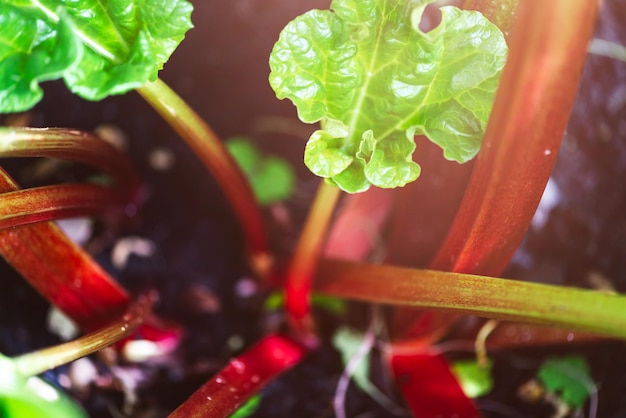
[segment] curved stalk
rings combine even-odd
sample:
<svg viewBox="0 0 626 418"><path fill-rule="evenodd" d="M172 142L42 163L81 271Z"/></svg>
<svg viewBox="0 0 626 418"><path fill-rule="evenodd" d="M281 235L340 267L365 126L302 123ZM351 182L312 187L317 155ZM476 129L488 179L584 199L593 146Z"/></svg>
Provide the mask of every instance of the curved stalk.
<svg viewBox="0 0 626 418"><path fill-rule="evenodd" d="M303 230L299 238L293 258L286 273L285 292L285 304L290 323L295 330L301 332L303 336L312 333L313 323L310 314L311 307L310 301L313 285L313 281L323 248L323 245L335 207L341 192L337 187L322 181L319 186Z"/></svg>
<svg viewBox="0 0 626 418"><path fill-rule="evenodd" d="M490 275L500 274L519 245L537 207L553 167L572 107L587 51L587 47L596 19L598 2L585 0L555 0L543 2L520 1L518 13L511 32L509 57L503 73L481 149L463 200L447 237L430 267L436 269Z"/></svg>
<svg viewBox="0 0 626 418"><path fill-rule="evenodd" d="M109 346L133 333L140 325L144 323L150 313L154 301L154 297L142 296L132 304L124 315L103 328L75 340L52 347L21 355L12 359L15 368L23 377L33 376L88 355Z"/></svg>
<svg viewBox="0 0 626 418"><path fill-rule="evenodd" d="M0 128L0 157L44 157L57 158L75 161L87 164L99 169L110 175L119 186L132 193L136 192L139 182L130 162L124 154L105 141L87 132L61 128Z"/></svg>
<svg viewBox="0 0 626 418"><path fill-rule="evenodd" d="M90 184L68 184L64 185L46 186L4 193L0 197L0 229L8 228L35 223L74 217L91 216L106 216L120 210L126 202L123 195L114 189L102 186Z"/></svg>
<svg viewBox="0 0 626 418"><path fill-rule="evenodd" d="M263 277L266 273L269 255L267 242L259 207L252 190L245 176L218 137L204 121L172 90L162 80L158 79L137 89L137 91L167 122L186 142L216 179L230 202L243 229L252 260L253 266Z"/></svg>
<svg viewBox="0 0 626 418"><path fill-rule="evenodd" d="M332 296L376 303L444 310L491 318L566 328L626 339L626 296L576 288L549 285L467 274L363 264L326 260L321 262L315 285L316 291Z"/></svg>
<svg viewBox="0 0 626 418"><path fill-rule="evenodd" d="M584 0L556 0L547 2L520 1L508 42L510 47L509 57L502 76L484 139L462 201L446 239L429 265L431 269L490 275L500 275L522 240L537 207L553 168L573 103L597 12L597 2ZM491 0L467 0L466 4L497 15L494 4L513 6L516 1L495 2ZM414 332L409 329L411 313L402 312L395 319L395 327L402 333ZM456 317L440 313L430 313L427 322L452 324ZM438 327L432 334L436 337L446 329ZM415 330L420 329L420 324L410 326Z"/></svg>

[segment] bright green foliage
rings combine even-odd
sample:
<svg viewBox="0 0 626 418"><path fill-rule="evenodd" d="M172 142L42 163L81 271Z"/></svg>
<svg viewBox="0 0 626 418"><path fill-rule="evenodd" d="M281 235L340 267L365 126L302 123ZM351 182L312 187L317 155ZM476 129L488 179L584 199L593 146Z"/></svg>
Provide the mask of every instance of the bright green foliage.
<svg viewBox="0 0 626 418"><path fill-rule="evenodd" d="M0 417L7 418L21 418L25 417L52 418L60 417L69 418L86 418L85 412L66 395L40 378L22 376L15 367L11 359L0 355Z"/></svg>
<svg viewBox="0 0 626 418"><path fill-rule="evenodd" d="M245 418L255 413L259 406L261 401L261 395L258 394L253 396L241 407L230 416L230 418Z"/></svg>
<svg viewBox="0 0 626 418"><path fill-rule="evenodd" d="M419 177L420 167L411 160L415 148L414 135L423 134L442 148L447 159L464 162L474 157L478 150L491 109L501 70L506 58L507 49L502 33L478 12L462 11L453 7L441 7L442 23L426 34L418 28L427 1L369 0L333 0L330 11L312 10L290 22L283 30L270 58L270 83L279 99L288 98L296 105L300 119L308 123L322 121L322 128L311 136L305 150L305 163L312 172L331 181L347 192L359 192L368 189L370 184L387 188L403 186Z"/></svg>
<svg viewBox="0 0 626 418"><path fill-rule="evenodd" d="M226 141L226 146L240 167L246 175L258 200L261 205L267 205L286 200L292 195L295 182L295 176L290 165L281 159L271 156L263 157L252 143L248 140L244 138L233 138Z"/></svg>
<svg viewBox="0 0 626 418"><path fill-rule="evenodd" d="M543 363L538 372L537 376L539 380L547 390L560 396L564 403L574 409L582 407L595 387L595 384L590 375L589 367L583 357L577 356L571 356L560 358L553 358L549 359Z"/></svg>
<svg viewBox="0 0 626 418"><path fill-rule="evenodd" d="M463 360L453 363L451 368L465 394L469 398L475 398L489 393L493 387L492 368L493 364L489 361L486 365L479 365L476 360Z"/></svg>
<svg viewBox="0 0 626 418"><path fill-rule="evenodd" d="M35 105L43 97L39 83L46 80L63 78L70 90L84 98L91 100L99 100L109 95L122 93L156 79L159 71L192 26L190 19L192 5L184 0L3 0L0 4L0 112L14 112L26 110Z"/></svg>

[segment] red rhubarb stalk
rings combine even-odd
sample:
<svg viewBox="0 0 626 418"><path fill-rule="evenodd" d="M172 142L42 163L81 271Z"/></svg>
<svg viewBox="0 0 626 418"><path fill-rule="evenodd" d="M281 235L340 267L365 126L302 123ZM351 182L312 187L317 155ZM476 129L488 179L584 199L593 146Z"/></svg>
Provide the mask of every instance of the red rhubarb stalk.
<svg viewBox="0 0 626 418"><path fill-rule="evenodd" d="M53 223L39 223L0 230L0 254L48 300L60 309L86 331L93 331L108 323L123 312L131 301L128 294L87 254L78 246L72 242ZM0 129L2 156L52 156L90 163L110 173L117 183L115 191L122 194L126 202L134 193L138 184L128 162L119 151L95 137L75 131L56 129L35 130L29 129ZM22 193L16 183L4 171L0 169L0 193ZM20 204L22 210L41 208L43 202L33 203L25 199L13 207L19 217L30 217L32 221L44 219L35 219L38 215L19 214ZM94 205L95 201L89 202L88 195L76 199L70 199L56 208L62 211L68 209L73 205ZM84 192L91 185L58 186L67 193L76 193L81 187ZM41 190L29 191L23 196L44 195L48 192ZM43 218L51 218L55 208L43 209ZM90 210L83 206L80 211L84 214ZM2 205L6 205L13 199L9 197ZM64 199L62 194L51 200ZM91 197L98 199L96 191Z"/></svg>
<svg viewBox="0 0 626 418"><path fill-rule="evenodd" d="M496 276L503 270L519 245L536 209L553 167L572 107L597 13L597 2L584 0L556 0L547 2L521 2L510 38L510 54L502 76L487 130L466 193L451 229L437 255L431 264L431 268Z"/></svg>
<svg viewBox="0 0 626 418"><path fill-rule="evenodd" d="M305 352L303 348L290 340L278 335L269 335L239 357L233 359L218 373L172 413L168 418L193 418L210 417L215 418L228 417L248 400L253 395L281 373L285 371L300 361Z"/></svg>
<svg viewBox="0 0 626 418"><path fill-rule="evenodd" d="M285 294L286 309L290 323L294 330L306 337L314 329L310 313L311 307L311 296L313 285L313 281L322 252L323 246L334 210L340 194L340 190L334 186L322 181L319 187L304 227L297 244L294 256L286 273Z"/></svg>
<svg viewBox="0 0 626 418"><path fill-rule="evenodd" d="M118 187L130 193L136 193L139 182L130 162L123 153L107 142L87 132L60 128L0 128L0 157L40 157L57 158L85 163L101 170L112 177Z"/></svg>
<svg viewBox="0 0 626 418"><path fill-rule="evenodd" d="M91 184L63 184L65 185L46 186L3 193L0 199L0 229L41 222L66 218L88 216L107 216L115 213L123 208L126 200L120 192L112 188Z"/></svg>

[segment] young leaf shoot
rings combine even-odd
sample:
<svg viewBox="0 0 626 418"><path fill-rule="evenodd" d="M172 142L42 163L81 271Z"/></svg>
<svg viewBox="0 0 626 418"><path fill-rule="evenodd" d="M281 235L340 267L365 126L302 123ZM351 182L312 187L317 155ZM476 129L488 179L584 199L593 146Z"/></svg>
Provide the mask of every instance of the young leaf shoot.
<svg viewBox="0 0 626 418"><path fill-rule="evenodd" d="M288 200L291 196L293 192L295 184L295 175L289 163L282 159L274 156L263 156L251 141L242 137L234 137L226 140L225 144L231 154L245 174L260 204L265 206Z"/></svg>
<svg viewBox="0 0 626 418"><path fill-rule="evenodd" d="M561 358L551 358L545 361L540 368L537 374L538 379L544 386L548 390L553 393L558 394L566 405L574 409L581 408L594 390L595 384L591 376L589 367L585 359L580 356L569 356Z"/></svg>
<svg viewBox="0 0 626 418"><path fill-rule="evenodd" d="M385 188L399 187L415 180L420 175L420 167L411 159L415 149L414 136L423 134L443 149L445 158L462 163L474 157L478 151L495 95L500 73L506 59L507 49L502 32L478 12L464 11L449 6L441 8L442 20L440 25L426 33L418 27L428 1L366 0L333 0L330 10L312 10L296 18L284 28L270 56L270 83L279 99L288 98L297 106L299 118L306 123L322 122L322 129L313 133L306 146L304 160L311 171L349 192L363 192L373 185Z"/></svg>
<svg viewBox="0 0 626 418"><path fill-rule="evenodd" d="M120 94L155 80L159 71L192 26L190 19L192 5L184 0L111 0L107 2L92 0L8 0L0 3L0 113L25 111L35 105L43 95L39 82L62 78L71 91L86 99L99 100L113 94Z"/></svg>

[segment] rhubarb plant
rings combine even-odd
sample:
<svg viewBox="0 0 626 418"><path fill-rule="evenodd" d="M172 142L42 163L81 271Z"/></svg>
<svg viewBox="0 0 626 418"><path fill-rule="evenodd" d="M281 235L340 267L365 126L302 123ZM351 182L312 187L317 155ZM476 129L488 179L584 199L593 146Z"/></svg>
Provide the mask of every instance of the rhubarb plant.
<svg viewBox="0 0 626 418"><path fill-rule="evenodd" d="M28 110L41 100L43 93L40 83L49 80L63 79L70 90L84 99L97 100L136 89L148 102L181 136L193 148L222 186L242 224L255 268L261 274L267 262L267 248L259 210L251 190L243 174L215 134L182 99L158 78L158 73L192 26L191 20L192 4L184 0L155 1L115 0L104 2L89 0L70 1L30 0L9 0L0 3L0 113L18 112Z"/></svg>
<svg viewBox="0 0 626 418"><path fill-rule="evenodd" d="M501 31L478 12L465 11L449 6L441 8L442 20L439 26L428 32L421 31L419 24L428 1L415 2L334 0L327 11L313 10L295 19L285 27L270 56L270 83L279 99L288 98L297 106L299 119L307 123L321 122L322 128L311 135L305 149L304 161L311 171L348 192L363 192L373 185L384 188L401 187L414 180L420 175L420 167L411 159L415 148L414 135L425 135L443 150L445 158L462 163L472 159L478 151L491 109L500 73L506 59L507 48Z"/></svg>

